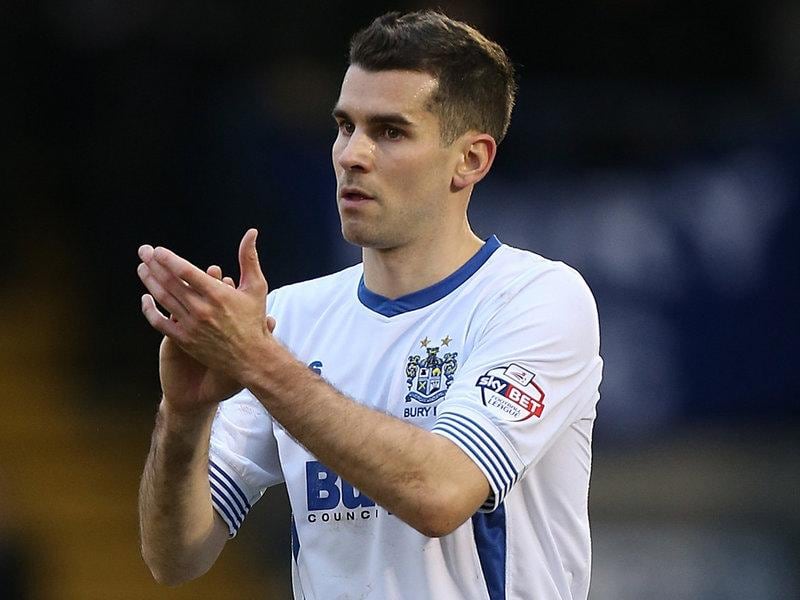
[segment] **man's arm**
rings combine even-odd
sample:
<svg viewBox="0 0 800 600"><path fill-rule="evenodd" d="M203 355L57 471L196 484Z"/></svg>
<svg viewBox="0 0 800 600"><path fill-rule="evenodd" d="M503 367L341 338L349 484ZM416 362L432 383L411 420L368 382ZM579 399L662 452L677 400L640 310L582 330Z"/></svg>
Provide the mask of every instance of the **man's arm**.
<svg viewBox="0 0 800 600"><path fill-rule="evenodd" d="M343 395L297 360L273 338L265 344L263 354L269 357L245 375L246 387L259 399L278 422L323 463L372 499L426 536L437 537L450 533L476 512L488 497L490 489L485 476L472 460L450 440L360 404Z"/></svg>
<svg viewBox="0 0 800 600"><path fill-rule="evenodd" d="M140 486L139 499L140 531L143 557L157 582L169 585L176 585L193 579L205 573L216 560L228 538L228 528L212 507L208 477L208 449L211 425L215 412L215 406L205 407L196 412L183 414L172 410L167 401L161 401L149 453Z"/></svg>
<svg viewBox="0 0 800 600"><path fill-rule="evenodd" d="M241 389L241 385L218 371L210 370L186 353L173 341L165 337L162 341L159 354L159 372L164 397L160 405L154 432L140 487L139 504L140 531L143 558L158 582L175 585L202 575L215 561L228 537L228 528L212 506L208 476L208 451L211 426L218 403ZM219 266L210 266L206 272L215 283L233 289L234 283L229 277L223 277ZM171 323L186 317L186 307L168 302L172 314ZM152 286L159 287L146 265L140 264L138 270L139 276ZM153 298L144 297L142 310L148 310ZM274 328L274 321L265 323L268 330Z"/></svg>
<svg viewBox="0 0 800 600"><path fill-rule="evenodd" d="M165 248L144 247L140 254L151 277L142 279L152 295L142 308L150 324L210 369L223 372L252 391L277 421L316 457L385 508L425 535L440 536L451 532L473 514L489 496L489 485L483 473L461 449L445 438L363 406L342 395L300 363L262 326L267 286L259 265L255 245L255 230L249 230L241 242L239 256L242 278L239 289L221 286L213 278ZM183 310L177 322L164 317L156 308L153 299L169 310Z"/></svg>

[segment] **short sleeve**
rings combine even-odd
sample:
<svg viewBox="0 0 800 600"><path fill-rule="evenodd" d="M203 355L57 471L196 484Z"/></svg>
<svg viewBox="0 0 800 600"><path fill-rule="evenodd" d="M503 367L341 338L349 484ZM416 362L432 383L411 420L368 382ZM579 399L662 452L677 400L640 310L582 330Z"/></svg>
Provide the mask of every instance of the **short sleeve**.
<svg viewBox="0 0 800 600"><path fill-rule="evenodd" d="M536 463L560 435L575 421L594 412L602 368L599 352L599 329L596 305L588 287L577 272L560 263L554 263L550 269L501 293L500 302L486 318L485 324L465 362L458 370L442 404L432 431L453 441L475 462L490 482L491 494L480 510L489 512L496 509L527 469Z"/></svg>
<svg viewBox="0 0 800 600"><path fill-rule="evenodd" d="M284 480L279 460L277 445L273 432L272 419L261 403L247 390L243 391L220 404L212 426L209 455L209 479L213 506L227 524L231 538L235 535L251 507L263 494L267 487L280 483Z"/></svg>

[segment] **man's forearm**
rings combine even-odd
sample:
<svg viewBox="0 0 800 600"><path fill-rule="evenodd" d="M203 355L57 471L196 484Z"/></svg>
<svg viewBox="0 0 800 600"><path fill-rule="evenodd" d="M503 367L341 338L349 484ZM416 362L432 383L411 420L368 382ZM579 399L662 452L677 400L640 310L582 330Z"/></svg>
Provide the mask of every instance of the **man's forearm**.
<svg viewBox="0 0 800 600"><path fill-rule="evenodd" d="M426 535L435 536L449 533L473 513L488 496L488 482L475 464L449 440L391 416L359 404L340 393L293 358L286 349L273 347L269 353L270 359L261 361L253 372L247 375L247 386L277 421L315 456L362 492Z"/></svg>
<svg viewBox="0 0 800 600"><path fill-rule="evenodd" d="M193 579L204 573L213 563L225 542L228 533L216 520L211 501L207 472L208 450L211 424L215 413L214 407L207 407L190 415L173 413L162 400L140 488L139 503L140 531L143 557L154 576L159 582L171 585Z"/></svg>

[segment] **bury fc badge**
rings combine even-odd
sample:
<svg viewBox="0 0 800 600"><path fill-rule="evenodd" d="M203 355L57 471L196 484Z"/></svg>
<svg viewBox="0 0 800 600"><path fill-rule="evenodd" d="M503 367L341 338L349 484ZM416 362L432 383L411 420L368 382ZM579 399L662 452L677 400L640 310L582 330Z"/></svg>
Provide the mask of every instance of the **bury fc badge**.
<svg viewBox="0 0 800 600"><path fill-rule="evenodd" d="M442 398L451 384L458 365L457 360L458 352L448 352L439 357L441 347L449 345L452 340L448 335L441 340L441 346L436 347L431 346L431 342L427 337L420 341L420 346L425 349L426 354L422 355L415 354L408 357L406 368L407 383L409 391L405 398L406 402L416 401L423 404L430 404Z"/></svg>

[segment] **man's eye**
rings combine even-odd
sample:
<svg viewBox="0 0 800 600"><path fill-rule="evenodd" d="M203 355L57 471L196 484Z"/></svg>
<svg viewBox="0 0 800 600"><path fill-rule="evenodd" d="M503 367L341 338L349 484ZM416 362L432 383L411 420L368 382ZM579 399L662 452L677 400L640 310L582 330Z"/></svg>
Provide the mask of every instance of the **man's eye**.
<svg viewBox="0 0 800 600"><path fill-rule="evenodd" d="M400 139L403 135L402 131L396 128L389 127L385 129L384 134L386 138L393 140Z"/></svg>
<svg viewBox="0 0 800 600"><path fill-rule="evenodd" d="M344 133L348 135L352 134L354 130L354 126L352 123L345 121L341 121L338 125L339 129Z"/></svg>

